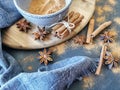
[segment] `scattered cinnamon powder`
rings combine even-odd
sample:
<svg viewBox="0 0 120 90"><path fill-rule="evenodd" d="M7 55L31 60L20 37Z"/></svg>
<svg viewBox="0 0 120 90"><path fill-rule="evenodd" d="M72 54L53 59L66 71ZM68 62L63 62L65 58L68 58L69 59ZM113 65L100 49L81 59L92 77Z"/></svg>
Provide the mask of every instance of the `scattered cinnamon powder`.
<svg viewBox="0 0 120 90"><path fill-rule="evenodd" d="M98 6L97 5L96 10L98 14L98 15L102 15L104 11L102 6Z"/></svg>
<svg viewBox="0 0 120 90"><path fill-rule="evenodd" d="M113 56L118 57L120 57L120 44L119 43L115 43L114 41L114 43L110 45L111 51L113 55Z"/></svg>
<svg viewBox="0 0 120 90"><path fill-rule="evenodd" d="M22 61L23 63L32 62L34 60L34 56L32 55L25 57Z"/></svg>
<svg viewBox="0 0 120 90"><path fill-rule="evenodd" d="M113 68L112 71L114 74L119 74L120 72L120 67L116 68Z"/></svg>
<svg viewBox="0 0 120 90"><path fill-rule="evenodd" d="M105 22L105 16L101 16L97 18L96 21L99 23Z"/></svg>
<svg viewBox="0 0 120 90"><path fill-rule="evenodd" d="M83 80L83 84L84 82L83 87L85 88L89 88L89 89L95 85L94 79L91 75L91 77L84 77Z"/></svg>
<svg viewBox="0 0 120 90"><path fill-rule="evenodd" d="M27 68L28 70L32 70L34 68L32 66L28 66Z"/></svg>
<svg viewBox="0 0 120 90"><path fill-rule="evenodd" d="M97 6L96 9L98 15L103 15L104 12L109 12L113 11L113 8L109 5L106 5L102 6Z"/></svg>
<svg viewBox="0 0 120 90"><path fill-rule="evenodd" d="M70 40L67 44L68 47L73 49L76 49L82 46L78 44L75 44L74 42L74 38ZM70 46L68 46L68 45L69 45Z"/></svg>
<svg viewBox="0 0 120 90"><path fill-rule="evenodd" d="M72 39L68 45L70 45L68 46L74 49L76 49L80 47L82 47L87 50L85 51L88 52L92 50L94 50L97 54L98 52L97 53L98 50L96 49L100 48L98 46L100 45L94 44L86 44L82 46L78 44L75 44L73 40Z"/></svg>
<svg viewBox="0 0 120 90"><path fill-rule="evenodd" d="M118 24L120 24L120 17L116 17L115 19L114 17L114 21Z"/></svg>
<svg viewBox="0 0 120 90"><path fill-rule="evenodd" d="M96 46L95 44L88 44L90 45L85 45L84 47L85 49L90 50L94 49Z"/></svg>
<svg viewBox="0 0 120 90"><path fill-rule="evenodd" d="M116 30L114 26L113 28L110 29L111 34L117 37L118 35Z"/></svg>
<svg viewBox="0 0 120 90"><path fill-rule="evenodd" d="M64 43L61 44L56 46L49 48L56 52L57 55L61 55L61 54L65 53L66 48L66 44Z"/></svg>
<svg viewBox="0 0 120 90"><path fill-rule="evenodd" d="M105 5L103 8L104 11L109 12L113 11L113 8L109 5Z"/></svg>
<svg viewBox="0 0 120 90"><path fill-rule="evenodd" d="M43 15L50 14L56 12L64 7L65 7L65 0L32 0L30 4L29 11L30 13L34 14L38 14Z"/></svg>
<svg viewBox="0 0 120 90"><path fill-rule="evenodd" d="M96 0L98 2L101 0Z"/></svg>
<svg viewBox="0 0 120 90"><path fill-rule="evenodd" d="M109 3L112 5L116 5L117 1L116 3L116 0L109 0Z"/></svg>

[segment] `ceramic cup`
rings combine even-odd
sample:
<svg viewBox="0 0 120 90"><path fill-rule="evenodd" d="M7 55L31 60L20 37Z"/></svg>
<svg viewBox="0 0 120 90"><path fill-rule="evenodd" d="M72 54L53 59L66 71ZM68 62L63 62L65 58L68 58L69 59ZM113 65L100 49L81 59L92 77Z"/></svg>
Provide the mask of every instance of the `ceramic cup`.
<svg viewBox="0 0 120 90"><path fill-rule="evenodd" d="M17 9L24 18L29 21L38 26L40 26L44 27L45 26L49 26L57 22L63 18L67 13L71 4L72 0L65 0L66 5L65 6L65 7L60 10L56 12L51 14L43 15L32 14L28 12L28 9L31 2L31 0L13 0L15 5Z"/></svg>

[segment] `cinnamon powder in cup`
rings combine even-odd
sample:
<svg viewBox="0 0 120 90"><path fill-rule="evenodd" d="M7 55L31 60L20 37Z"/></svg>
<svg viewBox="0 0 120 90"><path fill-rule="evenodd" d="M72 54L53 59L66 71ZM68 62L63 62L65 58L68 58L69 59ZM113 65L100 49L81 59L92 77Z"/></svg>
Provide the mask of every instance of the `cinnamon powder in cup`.
<svg viewBox="0 0 120 90"><path fill-rule="evenodd" d="M29 11L30 13L35 14L44 15L53 13L58 11L64 7L65 7L65 0L32 0L30 4Z"/></svg>

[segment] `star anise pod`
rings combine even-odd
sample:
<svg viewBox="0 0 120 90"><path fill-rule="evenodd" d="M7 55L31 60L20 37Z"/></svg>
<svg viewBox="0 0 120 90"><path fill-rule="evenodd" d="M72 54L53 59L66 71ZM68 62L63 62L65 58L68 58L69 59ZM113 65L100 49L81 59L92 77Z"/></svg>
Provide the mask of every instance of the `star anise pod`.
<svg viewBox="0 0 120 90"><path fill-rule="evenodd" d="M53 61L53 59L51 57L52 51L50 50L47 51L45 48L42 53L42 51L38 53L41 55L39 56L40 62L41 63L45 63L43 64L47 65L49 61Z"/></svg>
<svg viewBox="0 0 120 90"><path fill-rule="evenodd" d="M112 43L114 41L114 37L116 37L110 33L112 32L108 31L107 33L107 31L105 32L104 33L100 35L100 39L103 40L104 43Z"/></svg>
<svg viewBox="0 0 120 90"><path fill-rule="evenodd" d="M82 45L86 43L85 39L86 41L86 39L84 35L80 35L82 36L78 36L74 38L74 43L77 44Z"/></svg>
<svg viewBox="0 0 120 90"><path fill-rule="evenodd" d="M118 67L119 58L117 58L113 57L112 53L110 52L106 52L106 54L104 58L105 60L105 66L106 64L109 68L110 70L112 67L116 67L114 68Z"/></svg>
<svg viewBox="0 0 120 90"><path fill-rule="evenodd" d="M31 29L31 25L30 22L26 21L28 20L22 19L24 20L21 20L15 24L18 26L16 27L20 29L18 30L25 32L29 32L27 31Z"/></svg>
<svg viewBox="0 0 120 90"><path fill-rule="evenodd" d="M112 53L107 51L104 57L105 63L107 65L111 64L112 63L114 59L112 54L110 54Z"/></svg>
<svg viewBox="0 0 120 90"><path fill-rule="evenodd" d="M40 39L38 40L43 40L46 36L48 33L45 29L45 27L42 28L38 27L39 30L38 31L33 33L36 41L37 40Z"/></svg>

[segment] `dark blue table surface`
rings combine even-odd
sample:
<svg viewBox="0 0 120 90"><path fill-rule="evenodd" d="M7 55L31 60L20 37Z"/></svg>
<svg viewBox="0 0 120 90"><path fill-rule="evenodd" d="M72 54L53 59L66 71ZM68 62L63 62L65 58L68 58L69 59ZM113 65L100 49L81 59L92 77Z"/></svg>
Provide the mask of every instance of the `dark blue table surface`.
<svg viewBox="0 0 120 90"><path fill-rule="evenodd" d="M92 75L90 77L86 77L80 82L77 81L72 84L69 90L120 90L120 68L110 70L109 71L107 67L103 66L101 75L100 76L96 76ZM94 17L96 22L95 24L95 28L96 28L101 24L106 21L111 20L113 21L113 23L108 29L116 31L118 35L117 36L116 42L118 42L113 45L114 46L118 54L119 57L120 48L119 50L120 42L120 30L119 32L120 26L120 0L97 0L96 5L96 7ZM100 55L101 45L99 40L99 36L97 36L94 41L94 44L92 45L82 46L74 44L73 39L72 39L61 44L56 46L52 47L55 51L52 56L54 60L54 62L53 63L59 60L70 57L79 55L81 56L85 56L98 58ZM4 49L8 51L10 54L14 56L16 60L20 63L23 68L24 71L27 72L32 72L37 71L37 68L42 65L40 65L39 61L36 57L38 56L38 52L42 50L33 50L29 51L19 50L12 49L4 46ZM86 34L87 29L87 25L86 27L78 34Z"/></svg>

